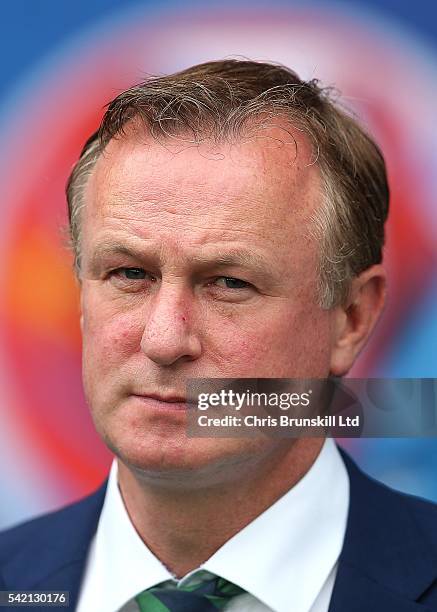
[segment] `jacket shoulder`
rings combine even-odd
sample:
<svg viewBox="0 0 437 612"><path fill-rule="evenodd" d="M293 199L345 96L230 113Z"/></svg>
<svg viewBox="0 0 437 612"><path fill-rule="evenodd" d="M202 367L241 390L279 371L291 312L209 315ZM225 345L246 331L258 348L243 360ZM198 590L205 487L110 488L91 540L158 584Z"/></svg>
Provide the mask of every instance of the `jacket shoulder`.
<svg viewBox="0 0 437 612"><path fill-rule="evenodd" d="M364 474L342 450L342 456L349 474L350 486L350 505L344 545L339 561L339 584L344 595L349 591L358 590L358 582L352 582L352 575L366 577L368 587L378 584L405 600L437 603L437 520L437 505L433 502L397 491Z"/></svg>
<svg viewBox="0 0 437 612"><path fill-rule="evenodd" d="M106 481L97 491L76 502L57 510L40 516L0 532L0 565L2 566L18 555L34 552L54 543L58 546L65 546L69 548L74 548L90 540L95 530L106 490Z"/></svg>
<svg viewBox="0 0 437 612"><path fill-rule="evenodd" d="M374 507L375 514L383 509L387 511L401 508L411 517L416 519L416 527L426 527L437 534L437 503L430 500L402 492L392 488L384 484L363 472L345 452L341 449L341 453L349 475L351 484L351 488L354 498L356 504L369 509L369 505Z"/></svg>

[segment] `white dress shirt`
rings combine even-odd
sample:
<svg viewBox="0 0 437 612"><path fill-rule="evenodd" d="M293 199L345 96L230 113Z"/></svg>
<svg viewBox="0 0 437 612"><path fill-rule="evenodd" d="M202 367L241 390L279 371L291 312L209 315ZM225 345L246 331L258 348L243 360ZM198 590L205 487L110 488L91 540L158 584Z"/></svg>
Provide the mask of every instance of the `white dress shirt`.
<svg viewBox="0 0 437 612"><path fill-rule="evenodd" d="M125 604L142 591L169 579L179 586L199 577L199 572L216 574L240 586L247 592L232 599L225 608L226 612L327 612L335 579L338 559L344 539L349 502L349 481L346 469L334 441L328 438L312 467L300 481L263 513L229 540L199 568L177 580L143 542L129 519L117 483L117 465L115 460L111 468L107 490L97 530L90 547L76 612L114 612L136 610L136 604Z"/></svg>

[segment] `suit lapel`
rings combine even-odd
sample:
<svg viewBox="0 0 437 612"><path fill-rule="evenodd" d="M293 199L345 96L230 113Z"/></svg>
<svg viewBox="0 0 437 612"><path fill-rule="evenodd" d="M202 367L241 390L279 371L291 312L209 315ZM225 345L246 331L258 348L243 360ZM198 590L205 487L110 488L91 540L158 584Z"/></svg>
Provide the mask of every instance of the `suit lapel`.
<svg viewBox="0 0 437 612"><path fill-rule="evenodd" d="M329 612L417 612L428 609L422 605L415 603L437 578L437 557L425 535L427 531L426 516L430 522L428 533L435 533L435 528L431 524L431 513L418 517L413 515L422 507L428 507L425 503L395 492L366 476L360 471L346 454L342 452L350 480L350 505L344 545L339 561L337 577L331 601Z"/></svg>

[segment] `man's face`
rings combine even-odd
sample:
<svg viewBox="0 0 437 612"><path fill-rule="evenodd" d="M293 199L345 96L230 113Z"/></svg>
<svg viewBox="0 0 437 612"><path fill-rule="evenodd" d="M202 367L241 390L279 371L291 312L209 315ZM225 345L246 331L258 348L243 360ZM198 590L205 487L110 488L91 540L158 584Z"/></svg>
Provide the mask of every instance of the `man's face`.
<svg viewBox="0 0 437 612"><path fill-rule="evenodd" d="M98 431L112 450L128 464L149 472L216 470L225 464L236 465L251 457L274 453L281 443L277 440L187 438L185 432L186 414L174 404L159 400L185 396L185 380L198 377L326 377L329 373L331 345L331 315L316 304L318 243L310 238L311 215L320 204L320 185L317 167L310 164L310 150L301 133L294 133L298 149L287 131L273 128L234 144L193 146L167 139L161 144L141 133L112 140L97 163L87 185L82 220L82 310L84 387Z"/></svg>

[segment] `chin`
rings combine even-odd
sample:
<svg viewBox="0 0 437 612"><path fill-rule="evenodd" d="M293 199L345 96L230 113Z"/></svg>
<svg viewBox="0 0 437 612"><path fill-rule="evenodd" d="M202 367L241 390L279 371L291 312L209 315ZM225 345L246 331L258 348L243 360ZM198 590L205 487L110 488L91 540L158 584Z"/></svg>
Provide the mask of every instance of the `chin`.
<svg viewBox="0 0 437 612"><path fill-rule="evenodd" d="M183 438L168 440L148 439L134 445L131 441L107 441L107 445L123 464L136 478L151 485L184 489L218 485L230 482L252 470L260 455L260 440L213 438L187 438L184 433Z"/></svg>

